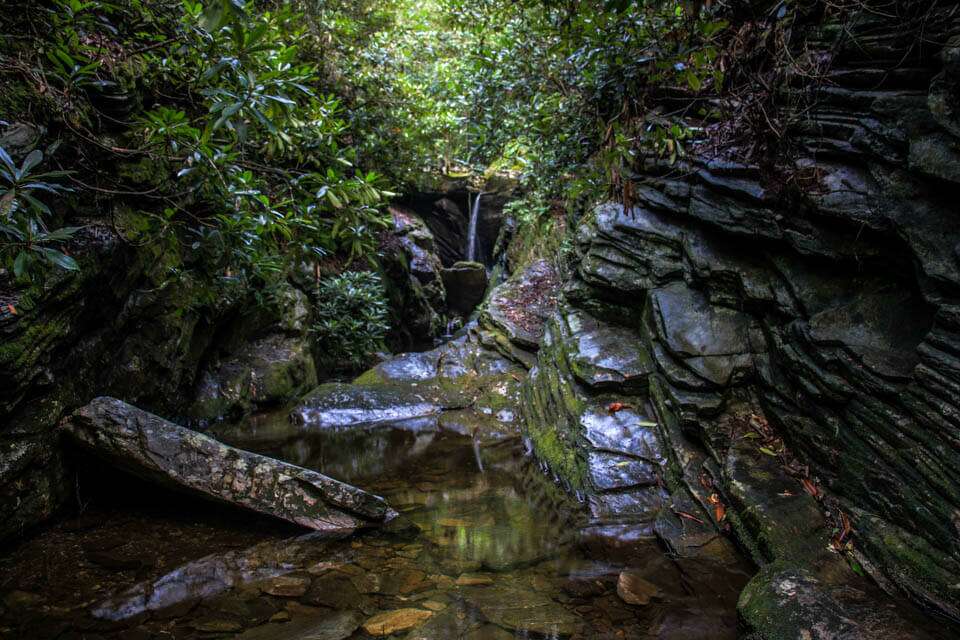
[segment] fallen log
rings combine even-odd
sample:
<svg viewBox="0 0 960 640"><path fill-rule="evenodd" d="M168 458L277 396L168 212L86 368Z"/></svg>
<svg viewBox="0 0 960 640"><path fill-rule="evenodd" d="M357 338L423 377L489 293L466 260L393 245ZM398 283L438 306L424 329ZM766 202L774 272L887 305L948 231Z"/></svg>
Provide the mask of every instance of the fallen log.
<svg viewBox="0 0 960 640"><path fill-rule="evenodd" d="M357 529L392 521L397 515L382 498L314 471L226 445L198 432L180 426L114 398L100 397L78 410L62 424L61 429L83 448L109 463L134 475L167 487L188 492L285 520L314 530L343 535Z"/></svg>

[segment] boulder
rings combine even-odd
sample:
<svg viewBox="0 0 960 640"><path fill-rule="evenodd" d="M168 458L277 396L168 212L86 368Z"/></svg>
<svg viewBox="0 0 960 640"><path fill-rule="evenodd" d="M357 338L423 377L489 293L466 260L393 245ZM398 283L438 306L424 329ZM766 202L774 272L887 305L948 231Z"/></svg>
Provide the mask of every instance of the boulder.
<svg viewBox="0 0 960 640"><path fill-rule="evenodd" d="M650 582L637 573L630 571L622 571L619 575L617 585L617 594L625 603L636 605L648 605L651 599L660 595L660 590L656 585Z"/></svg>
<svg viewBox="0 0 960 640"><path fill-rule="evenodd" d="M237 355L216 363L202 373L196 392L196 399L187 413L194 418L208 420L245 413L257 407L281 404L317 385L316 369L307 342L304 338L272 334L257 340L243 348ZM298 314L285 314L290 323L299 324ZM291 299L291 307L296 309L301 303Z"/></svg>
<svg viewBox="0 0 960 640"><path fill-rule="evenodd" d="M463 315L469 315L483 299L487 287L488 279L486 268L482 264L474 262L457 262L449 268L443 269L442 274L444 284L447 294L447 302L449 309Z"/></svg>
<svg viewBox="0 0 960 640"><path fill-rule="evenodd" d="M81 448L130 473L163 486L250 510L330 534L342 534L391 520L397 515L383 499L316 472L222 444L205 435L179 426L113 398L101 397L75 412L62 426L63 431Z"/></svg>
<svg viewBox="0 0 960 640"><path fill-rule="evenodd" d="M536 350L543 334L544 324L556 308L559 279L554 267L547 260L539 260L534 262L492 292L482 317L482 322L503 333L515 345L528 350Z"/></svg>
<svg viewBox="0 0 960 640"><path fill-rule="evenodd" d="M4 148L14 161L18 162L25 158L28 154L36 148L44 131L31 123L14 122L5 127L0 135L0 147Z"/></svg>
<svg viewBox="0 0 960 640"><path fill-rule="evenodd" d="M442 267L434 237L421 218L411 210L397 206L391 206L390 210L393 220L393 230L389 240L382 249L380 262L390 305L391 329L387 337L387 342L391 349L401 351L430 345L442 328L440 314L446 309L446 295L441 274Z"/></svg>

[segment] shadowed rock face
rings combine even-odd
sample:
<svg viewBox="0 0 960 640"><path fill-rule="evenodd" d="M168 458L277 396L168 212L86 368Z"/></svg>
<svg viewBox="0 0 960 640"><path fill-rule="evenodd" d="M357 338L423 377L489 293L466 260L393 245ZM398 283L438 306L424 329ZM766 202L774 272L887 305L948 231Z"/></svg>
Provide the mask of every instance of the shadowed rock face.
<svg viewBox="0 0 960 640"><path fill-rule="evenodd" d="M578 231L578 260L524 389L523 413L537 454L573 485L620 510L634 511L616 473L598 473L597 454L612 448L639 462L655 451L663 461L659 476L670 493L648 512L654 532L679 553L697 553L726 521L763 568L741 599L741 618L761 637L865 638L923 636L909 616L891 615L884 595L852 571L842 555L826 550L843 513L852 525L846 557L923 604L960 620L960 545L957 436L960 428L960 231L952 198L956 180L956 88L960 84L953 9L935 8L932 14L900 20L867 9L844 25L850 37L835 42L831 28L795 26L796 46L820 52L831 60L831 86L817 89L809 110L784 133L799 157L775 159L768 172L748 162L745 148L703 158L694 153L674 168L651 165L636 185L636 208L602 205ZM619 344L641 355L615 357L592 376L592 344ZM787 187L777 182L815 170L816 183ZM915 47L929 19L943 19L936 36ZM805 493L800 478L819 486L817 501ZM760 441L768 438L784 449L763 453ZM613 415L604 408L614 402L633 405Z"/></svg>
<svg viewBox="0 0 960 640"><path fill-rule="evenodd" d="M483 299L488 283L487 269L480 263L458 261L448 268L442 270L443 279L447 294L447 303L451 310L464 315L469 315Z"/></svg>
<svg viewBox="0 0 960 640"><path fill-rule="evenodd" d="M334 534L349 533L359 528L387 521L396 516L383 499L313 471L232 447L111 398L98 398L72 415L62 428L80 446L108 462L136 475L168 487L239 506L316 530Z"/></svg>

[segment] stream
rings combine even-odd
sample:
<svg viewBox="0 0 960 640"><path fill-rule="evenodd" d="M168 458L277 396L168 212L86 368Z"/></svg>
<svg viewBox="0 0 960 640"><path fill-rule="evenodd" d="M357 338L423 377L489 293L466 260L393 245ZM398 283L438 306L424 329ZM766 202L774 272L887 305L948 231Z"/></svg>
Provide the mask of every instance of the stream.
<svg viewBox="0 0 960 640"><path fill-rule="evenodd" d="M0 560L3 591L10 590L0 616L0 638L207 638L220 637L333 640L391 635L420 639L581 638L736 638L736 601L753 568L730 554L708 561L671 558L650 538L609 540L592 535L579 504L562 492L530 459L520 438L501 434L480 440L439 428L436 420L414 420L355 428L305 431L289 423L287 410L250 417L239 424L216 430L227 442L318 470L382 495L421 530L371 531L348 539L328 540L215 506L160 495L119 477L105 478L106 489L128 484L127 497L95 498L84 513L43 532ZM649 604L628 604L616 589L623 571L630 579L624 587Z"/></svg>

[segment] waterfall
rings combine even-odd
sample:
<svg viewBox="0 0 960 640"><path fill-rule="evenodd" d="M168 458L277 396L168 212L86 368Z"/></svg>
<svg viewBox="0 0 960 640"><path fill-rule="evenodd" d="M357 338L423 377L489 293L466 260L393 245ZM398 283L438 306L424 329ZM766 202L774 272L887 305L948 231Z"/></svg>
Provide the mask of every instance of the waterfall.
<svg viewBox="0 0 960 640"><path fill-rule="evenodd" d="M476 261L477 245L477 226L479 215L481 198L484 192L478 192L471 208L468 231L468 241L466 255L466 261ZM470 202L469 192L468 194L468 207Z"/></svg>

